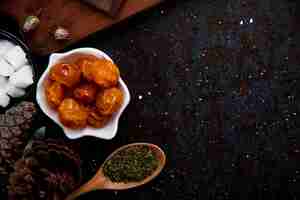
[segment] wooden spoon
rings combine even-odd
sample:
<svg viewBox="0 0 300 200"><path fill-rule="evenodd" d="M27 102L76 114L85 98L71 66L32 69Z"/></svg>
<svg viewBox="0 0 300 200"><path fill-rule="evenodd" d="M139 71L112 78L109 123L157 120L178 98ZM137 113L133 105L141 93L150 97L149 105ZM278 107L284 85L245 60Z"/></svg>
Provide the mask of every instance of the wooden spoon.
<svg viewBox="0 0 300 200"><path fill-rule="evenodd" d="M145 184L149 182L159 175L163 168L164 168L166 161L166 157L164 152L157 146L153 144L145 143L134 143L132 144L126 145L121 147L112 153L104 162L96 174L93 178L78 189L76 190L67 197L66 200L73 200L77 197L85 193L87 193L96 190L124 190L137 187ZM149 176L143 180L139 182L134 182L122 183L112 182L108 177L104 176L103 171L103 167L105 163L109 160L117 153L131 146L148 146L153 152L157 158L159 162L157 169Z"/></svg>

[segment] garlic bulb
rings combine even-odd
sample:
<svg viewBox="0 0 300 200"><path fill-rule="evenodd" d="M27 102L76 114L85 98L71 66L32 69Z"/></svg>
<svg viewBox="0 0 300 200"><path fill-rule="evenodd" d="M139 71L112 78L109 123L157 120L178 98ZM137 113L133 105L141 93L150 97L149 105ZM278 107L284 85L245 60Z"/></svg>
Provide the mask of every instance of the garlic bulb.
<svg viewBox="0 0 300 200"><path fill-rule="evenodd" d="M56 40L66 40L70 39L70 32L66 29L62 27L58 27L55 31L54 36Z"/></svg>
<svg viewBox="0 0 300 200"><path fill-rule="evenodd" d="M30 16L26 17L23 27L23 31L26 32L28 32L37 28L37 27L40 23L40 21L38 17L36 16Z"/></svg>

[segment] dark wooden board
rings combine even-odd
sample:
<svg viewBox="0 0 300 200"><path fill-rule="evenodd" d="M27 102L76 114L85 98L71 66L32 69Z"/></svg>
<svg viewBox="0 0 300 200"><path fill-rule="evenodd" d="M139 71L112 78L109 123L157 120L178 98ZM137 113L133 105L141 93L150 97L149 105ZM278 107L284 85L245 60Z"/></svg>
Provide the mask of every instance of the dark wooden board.
<svg viewBox="0 0 300 200"><path fill-rule="evenodd" d="M68 45L76 42L93 33L111 26L135 14L153 6L163 1L164 0L127 0L122 7L117 15L113 19L106 14L101 12L97 9L79 0L2 0L0 7L0 11L13 16L16 18L20 26L22 26L27 15L38 15L41 20L40 26L34 31L25 35L28 44L34 53L38 55L45 55L62 49ZM56 41L53 36L53 32L58 26L62 26L68 29L72 35L70 40L66 41Z"/></svg>
<svg viewBox="0 0 300 200"><path fill-rule="evenodd" d="M119 13L118 12L121 7L125 1L126 0L81 0L88 3L96 8L100 9L100 10L104 11L111 16L114 16Z"/></svg>

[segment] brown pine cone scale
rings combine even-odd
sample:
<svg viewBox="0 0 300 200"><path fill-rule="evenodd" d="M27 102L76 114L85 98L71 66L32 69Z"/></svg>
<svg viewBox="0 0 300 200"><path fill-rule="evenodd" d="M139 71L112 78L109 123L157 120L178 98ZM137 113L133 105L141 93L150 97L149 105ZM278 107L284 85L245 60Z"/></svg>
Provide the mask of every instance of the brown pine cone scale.
<svg viewBox="0 0 300 200"><path fill-rule="evenodd" d="M36 113L36 108L34 103L24 101L18 105L10 109L4 114L0 115L0 175L7 175L12 171L14 163L21 157L24 148L27 142L26 139L27 135L26 132L31 126L31 124Z"/></svg>
<svg viewBox="0 0 300 200"><path fill-rule="evenodd" d="M54 200L52 199L63 200L71 192L78 187L81 181L80 158L78 154L66 143L52 140L46 140L44 141L33 141L32 146L24 152L23 157L17 161L14 168L14 172L10 175L9 182L9 200Z"/></svg>

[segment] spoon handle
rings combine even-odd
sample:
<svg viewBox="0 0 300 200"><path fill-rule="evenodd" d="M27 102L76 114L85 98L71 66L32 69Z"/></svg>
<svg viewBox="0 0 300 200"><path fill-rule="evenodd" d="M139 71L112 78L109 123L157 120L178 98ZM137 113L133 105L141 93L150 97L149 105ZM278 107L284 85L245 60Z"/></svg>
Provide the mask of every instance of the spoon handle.
<svg viewBox="0 0 300 200"><path fill-rule="evenodd" d="M107 180L106 179L104 176L98 176L96 175L89 181L73 192L68 196L67 197L65 200L74 200L81 195L85 193L87 193L95 190L104 189L105 184Z"/></svg>

